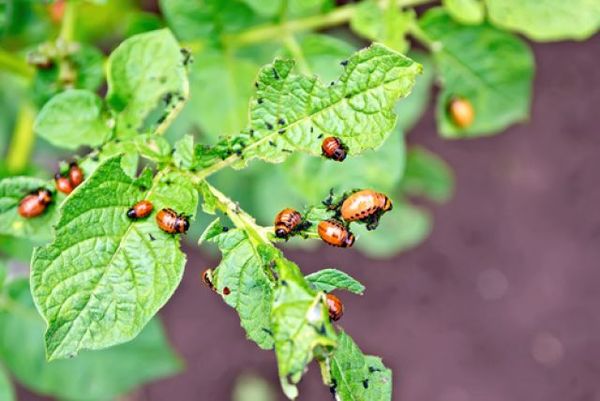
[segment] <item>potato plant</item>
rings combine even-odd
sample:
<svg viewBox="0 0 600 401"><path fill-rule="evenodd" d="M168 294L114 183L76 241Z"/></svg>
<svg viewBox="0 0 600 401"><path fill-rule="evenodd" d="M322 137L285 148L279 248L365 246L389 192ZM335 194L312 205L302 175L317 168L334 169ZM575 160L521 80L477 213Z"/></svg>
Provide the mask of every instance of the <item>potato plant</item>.
<svg viewBox="0 0 600 401"><path fill-rule="evenodd" d="M450 140L495 134L528 117L535 59L526 43L510 30L540 41L588 38L598 29L600 10L595 2L463 0L446 0L417 13L414 8L431 0L369 0L338 6L330 0L160 0L160 15L142 12L130 2L73 1L48 3L0 5L2 26L0 57L2 133L13 131L0 172L0 300L0 363L20 382L36 391L71 400L108 400L148 380L178 372L181 367L155 316L179 285L187 260L180 246L185 233L199 245L214 244L221 253L221 262L202 276L206 284L238 313L243 331L258 347L275 352L282 391L292 400L298 396L297 386L311 361L318 361L324 383L339 400L392 400L392 373L378 357L365 354L332 317L328 293L340 290L362 295L365 286L339 269L327 268L305 276L299 266L287 259L278 245L321 241L323 222L330 221L354 240L340 243L382 258L419 243L429 231L429 214L409 201L416 196L443 203L452 193L452 176L442 159L420 147L405 148L403 133L415 124L426 106L434 77L440 88L435 104L439 135ZM343 203L355 190L372 189L385 201L362 218L344 219ZM36 133L51 159L61 159L56 176L29 163ZM281 236L270 224L283 206L299 210L301 223ZM31 244L35 245L28 280L5 266L13 259L28 259ZM333 138L344 154L343 162L323 157L323 140ZM14 397L4 370L0 368L0 400ZM119 38L106 59L96 45ZM91 389L74 378L95 377ZM15 352L15 344L26 342L28 353ZM79 168L84 180L73 178Z"/></svg>

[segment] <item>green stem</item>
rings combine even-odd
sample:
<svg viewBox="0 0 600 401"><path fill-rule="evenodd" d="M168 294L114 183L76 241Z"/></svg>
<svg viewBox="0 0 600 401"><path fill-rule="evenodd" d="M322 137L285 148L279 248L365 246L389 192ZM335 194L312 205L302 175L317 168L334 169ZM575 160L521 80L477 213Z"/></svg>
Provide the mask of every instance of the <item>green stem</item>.
<svg viewBox="0 0 600 401"><path fill-rule="evenodd" d="M257 245L271 242L267 236L268 228L262 227L257 224L254 218L241 209L238 204L234 202L224 194L206 182L208 188L219 203L219 207L229 218L233 222L235 226L245 231L253 242Z"/></svg>
<svg viewBox="0 0 600 401"><path fill-rule="evenodd" d="M308 64L301 48L298 42L295 37L292 33L288 33L283 40L284 44L292 56L292 58L296 60L300 72L307 75L311 75L311 69Z"/></svg>
<svg viewBox="0 0 600 401"><path fill-rule="evenodd" d="M413 21L410 25L408 30L409 34L429 50L433 52L438 51L440 48L441 44L432 40L419 26L417 21Z"/></svg>
<svg viewBox="0 0 600 401"><path fill-rule="evenodd" d="M223 40L233 46L240 46L272 40L279 40L287 34L301 32L311 30L319 30L345 24L353 17L360 3L355 4L351 4L337 8L330 12L325 14L311 16L289 21L279 24L267 24L255 27L236 34L224 35ZM434 0L397 0L398 6L403 7L415 6L432 2ZM383 7L387 6L389 0L380 0L379 4Z"/></svg>
<svg viewBox="0 0 600 401"><path fill-rule="evenodd" d="M35 69L29 65L28 65L26 61L20 57L5 50L0 49L0 70L4 70L20 76L29 80L32 79L35 73Z"/></svg>
<svg viewBox="0 0 600 401"><path fill-rule="evenodd" d="M66 3L61 28L59 35L59 38L67 42L73 42L74 40L75 29L76 15L76 1L72 0L67 0Z"/></svg>
<svg viewBox="0 0 600 401"><path fill-rule="evenodd" d="M27 103L23 103L18 113L16 122L11 142L8 153L6 157L6 166L9 172L16 173L23 171L28 164L33 147L35 137L33 130L33 125L35 117L35 112L32 106Z"/></svg>
<svg viewBox="0 0 600 401"><path fill-rule="evenodd" d="M155 134L160 135L164 134L164 133L174 120L179 114L187 102L189 95L189 84L188 80L185 80L182 96L183 96L183 99L177 102L173 108L169 111L163 121L159 124L155 130Z"/></svg>

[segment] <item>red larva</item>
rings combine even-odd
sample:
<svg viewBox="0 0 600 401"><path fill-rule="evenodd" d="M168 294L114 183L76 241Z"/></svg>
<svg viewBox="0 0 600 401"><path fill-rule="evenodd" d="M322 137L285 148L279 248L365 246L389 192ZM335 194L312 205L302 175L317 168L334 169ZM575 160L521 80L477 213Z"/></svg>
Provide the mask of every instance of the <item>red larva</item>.
<svg viewBox="0 0 600 401"><path fill-rule="evenodd" d="M36 217L40 215L46 210L47 206L51 203L52 199L52 195L50 191L44 188L41 188L26 196L21 200L19 204L18 211L19 215L25 218L31 218Z"/></svg>
<svg viewBox="0 0 600 401"><path fill-rule="evenodd" d="M293 230L297 228L302 221L302 217L300 213L293 209L289 208L285 208L278 213L275 219L274 224L275 235L279 238L286 238L290 235Z"/></svg>
<svg viewBox="0 0 600 401"><path fill-rule="evenodd" d="M63 176L59 173L58 172L55 176L55 185L57 190L68 195L69 194L74 190L73 186L70 181L69 178Z"/></svg>
<svg viewBox="0 0 600 401"><path fill-rule="evenodd" d="M333 160L341 162L346 159L347 153L347 149L339 138L331 136L324 139L321 146L322 154L326 157Z"/></svg>
<svg viewBox="0 0 600 401"><path fill-rule="evenodd" d="M329 316L332 321L338 321L343 315L344 309L343 304L339 298L332 294L326 294L326 300L328 308Z"/></svg>
<svg viewBox="0 0 600 401"><path fill-rule="evenodd" d="M79 166L78 167L77 163L74 162L70 164L68 173L69 179L70 182L73 188L75 188L80 185L83 181L84 180L84 176L83 172Z"/></svg>
<svg viewBox="0 0 600 401"><path fill-rule="evenodd" d="M127 216L132 219L139 219L147 217L153 210L153 206L151 202L147 200L143 200L138 202L132 207L127 211Z"/></svg>
<svg viewBox="0 0 600 401"><path fill-rule="evenodd" d="M356 192L347 197L342 204L341 209L341 214L344 220L349 221L358 221L366 219L377 213L382 213L392 209L392 202L386 195L368 189Z"/></svg>
<svg viewBox="0 0 600 401"><path fill-rule="evenodd" d="M355 240L354 235L340 222L333 219L328 219L320 222L318 226L318 233L322 240L329 245L344 248L352 246Z"/></svg>
<svg viewBox="0 0 600 401"><path fill-rule="evenodd" d="M189 228L189 221L183 214L179 214L170 208L166 208L162 209L157 213L156 218L157 223L160 229L168 233L174 234L177 233L185 233Z"/></svg>

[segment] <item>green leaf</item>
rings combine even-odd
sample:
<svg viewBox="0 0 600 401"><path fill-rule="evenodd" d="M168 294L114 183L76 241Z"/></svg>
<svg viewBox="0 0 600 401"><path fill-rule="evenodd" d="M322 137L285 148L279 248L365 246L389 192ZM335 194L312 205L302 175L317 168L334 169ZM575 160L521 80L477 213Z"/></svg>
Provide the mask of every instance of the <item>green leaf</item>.
<svg viewBox="0 0 600 401"><path fill-rule="evenodd" d="M151 123L155 123L163 118L165 112L179 102L184 100L188 91L188 81L184 57L181 53L179 45L169 30L165 29L137 35L129 38L120 44L110 56L108 60L108 89L107 100L110 106L117 112L117 131L120 136L129 135L137 130L142 129ZM148 122L151 112L155 121Z"/></svg>
<svg viewBox="0 0 600 401"><path fill-rule="evenodd" d="M186 258L179 248L179 237L162 231L156 224L154 215L162 208L169 207L180 213L193 215L197 206L197 193L191 184L180 175L161 170L153 179L147 169L136 181L126 175L120 166L121 159L117 157L104 162L64 203L52 243L35 250L32 265L31 283L35 302L48 324L46 335L47 356L50 360L71 356L84 349L100 349L133 339L169 298L181 280ZM144 198L154 204L154 213L146 219L134 221L127 218L126 213L131 206Z"/></svg>
<svg viewBox="0 0 600 401"><path fill-rule="evenodd" d="M7 272L7 267L4 261L0 259L0 292L1 294L4 285L7 278L8 270Z"/></svg>
<svg viewBox="0 0 600 401"><path fill-rule="evenodd" d="M194 137L191 135L186 135L175 143L174 147L173 160L176 166L185 169L189 169L192 165L194 157Z"/></svg>
<svg viewBox="0 0 600 401"><path fill-rule="evenodd" d="M329 371L332 388L335 392L336 400L343 401L390 401L392 396L392 371L384 366L380 358L364 354L347 334L342 331L338 338L338 346L328 361Z"/></svg>
<svg viewBox="0 0 600 401"><path fill-rule="evenodd" d="M318 291L330 292L336 289L343 289L356 294L362 295L365 289L364 285L363 285L355 279L346 273L335 269L324 269L308 275L304 278Z"/></svg>
<svg viewBox="0 0 600 401"><path fill-rule="evenodd" d="M356 53L350 58L340 79L326 86L315 78L292 73L294 62L290 60L277 60L271 65L262 68L259 74L257 95L251 102L249 129L253 138L244 150L246 158L258 157L271 162L280 162L286 159L291 150L303 151L313 155L321 155L322 135L338 136L348 148L350 155L358 154L367 149L378 148L387 137L395 125L396 119L392 109L397 99L408 96L421 69L419 64L381 45L376 44Z"/></svg>
<svg viewBox="0 0 600 401"><path fill-rule="evenodd" d="M16 401L14 390L11 383L10 379L4 369L0 365L0 400L7 401Z"/></svg>
<svg viewBox="0 0 600 401"><path fill-rule="evenodd" d="M356 11L350 21L350 26L353 31L359 35L373 41L378 41L399 52L406 52L410 45L406 38L406 34L411 24L415 18L414 12L404 12L399 9L394 1L390 1L387 8L380 6L380 2L373 0L367 0L359 4Z"/></svg>
<svg viewBox="0 0 600 401"><path fill-rule="evenodd" d="M515 31L523 34L534 40L541 41L549 41L573 39L582 40L594 35L600 27L600 3L595 0L574 0L570 1L556 0L485 0L490 20L494 24L502 28Z"/></svg>
<svg viewBox="0 0 600 401"><path fill-rule="evenodd" d="M270 246L264 246L260 249L264 259L272 261L279 276L279 281L274 293L272 310L271 314L280 381L284 392L290 399L296 398L298 394L296 386L304 374L306 367L315 356L321 357L325 352L336 346L336 336L329 319L327 308L324 301L323 293L318 293L311 289L297 265L283 258L278 250Z"/></svg>
<svg viewBox="0 0 600 401"><path fill-rule="evenodd" d="M68 90L57 95L44 105L37 117L34 127L35 132L55 146L70 149L75 149L84 145L94 147L103 144L111 135L113 122L101 99L95 93L85 90Z"/></svg>
<svg viewBox="0 0 600 401"><path fill-rule="evenodd" d="M418 245L424 241L430 233L432 228L432 216L423 208L419 207L394 199L394 207L382 217L376 230L372 231L367 231L364 225L353 225L352 230L356 237L355 247L370 257L376 259L383 259L391 257L401 252L412 248Z"/></svg>
<svg viewBox="0 0 600 401"><path fill-rule="evenodd" d="M89 352L85 352L73 359L46 362L43 343L44 323L38 314L32 301L27 280L16 280L11 283L6 291L6 296L12 301L9 308L4 310L0 309L0 358L19 382L33 391L62 399L82 401L105 401L126 393L146 382L174 374L181 371L182 365L179 358L170 347L158 319L153 319L134 341L105 350Z"/></svg>
<svg viewBox="0 0 600 401"><path fill-rule="evenodd" d="M438 68L443 88L438 98L437 107L438 129L444 137L451 138L473 137L492 134L503 130L513 123L521 121L528 117L531 98L531 89L534 70L534 59L527 45L516 37L487 25L475 26L463 26L454 22L442 9L438 8L427 12L420 22L421 27L430 39L441 44L434 47L434 59ZM472 104L475 115L474 121L469 127L462 129L453 124L446 112L448 104L453 97L460 97L466 99Z"/></svg>
<svg viewBox="0 0 600 401"><path fill-rule="evenodd" d="M18 207L20 202L25 196L39 188L46 188L52 191L53 189L47 180L30 177L11 177L0 180L0 234L37 241L48 240L51 236L51 229L57 218L57 204L64 196L53 193L54 200L41 215L33 218L23 218L18 213Z"/></svg>
<svg viewBox="0 0 600 401"><path fill-rule="evenodd" d="M479 24L483 22L484 18L484 4L479 0L443 0L443 4L447 11L452 17L455 20L460 23L467 24Z"/></svg>
<svg viewBox="0 0 600 401"><path fill-rule="evenodd" d="M329 4L331 0L241 0L252 8L255 13L267 17L273 17L279 14L285 6L287 17L297 17L317 13L323 9L325 5Z"/></svg>
<svg viewBox="0 0 600 401"><path fill-rule="evenodd" d="M225 233L221 228L221 234L214 236L208 236L207 240L216 243L223 255L220 263L213 273L213 284L228 305L236 309L240 318L241 325L245 330L249 339L255 342L263 349L273 349L273 340L270 316L274 285L258 252L257 245L251 241L244 231L237 229L231 229ZM230 292L227 296L222 292L226 286ZM210 232L215 233L216 229Z"/></svg>
<svg viewBox="0 0 600 401"><path fill-rule="evenodd" d="M276 394L271 386L270 382L259 376L252 374L245 373L236 378L232 396L232 401L276 401Z"/></svg>
<svg viewBox="0 0 600 401"><path fill-rule="evenodd" d="M454 179L452 171L445 161L435 154L421 147L416 146L409 149L407 156L406 168L404 177L402 181L402 188L403 192L411 196L424 196L438 203L443 203L449 200L453 194L454 184Z"/></svg>
<svg viewBox="0 0 600 401"><path fill-rule="evenodd" d="M429 55L422 52L416 51L409 54L410 57L423 65L423 73L416 82L410 96L396 104L395 111L398 116L397 126L403 133L408 133L419 120L428 107L435 74L433 61Z"/></svg>

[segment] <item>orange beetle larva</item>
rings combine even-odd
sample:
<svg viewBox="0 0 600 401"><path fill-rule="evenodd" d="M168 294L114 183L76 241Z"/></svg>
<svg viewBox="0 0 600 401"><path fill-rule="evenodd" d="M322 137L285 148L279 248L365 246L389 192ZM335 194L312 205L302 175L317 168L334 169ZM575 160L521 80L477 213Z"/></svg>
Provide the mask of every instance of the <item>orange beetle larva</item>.
<svg viewBox="0 0 600 401"><path fill-rule="evenodd" d="M320 222L318 226L318 233L322 240L329 245L339 247L350 247L353 245L355 238L353 234L340 222L333 219L329 219Z"/></svg>
<svg viewBox="0 0 600 401"><path fill-rule="evenodd" d="M25 218L31 218L36 217L42 214L46 209L47 205L51 203L52 199L52 195L50 191L44 188L40 188L24 197L19 204L18 211L19 215Z"/></svg>

